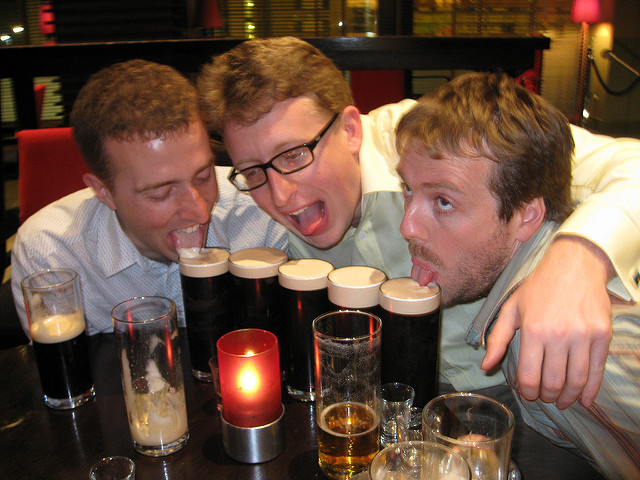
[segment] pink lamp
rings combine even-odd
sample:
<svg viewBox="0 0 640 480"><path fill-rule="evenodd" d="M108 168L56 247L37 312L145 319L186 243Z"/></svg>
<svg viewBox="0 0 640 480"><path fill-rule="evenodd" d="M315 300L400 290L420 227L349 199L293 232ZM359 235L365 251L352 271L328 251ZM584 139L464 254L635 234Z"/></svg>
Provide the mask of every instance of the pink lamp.
<svg viewBox="0 0 640 480"><path fill-rule="evenodd" d="M600 4L599 0L574 0L573 2L570 19L574 23L596 23L600 21Z"/></svg>
<svg viewBox="0 0 640 480"><path fill-rule="evenodd" d="M581 35L580 66L576 99L575 124L582 125L585 95L589 81L589 61L590 49L588 48L589 32L589 23L596 23L600 21L600 4L599 0L574 0L572 7L570 18L573 23L582 23Z"/></svg>

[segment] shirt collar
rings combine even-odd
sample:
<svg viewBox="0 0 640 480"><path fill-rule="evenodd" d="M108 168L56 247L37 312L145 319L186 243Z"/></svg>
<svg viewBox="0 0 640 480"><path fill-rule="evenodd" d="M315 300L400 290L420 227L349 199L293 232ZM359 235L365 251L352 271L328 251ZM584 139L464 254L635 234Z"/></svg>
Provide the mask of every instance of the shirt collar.
<svg viewBox="0 0 640 480"><path fill-rule="evenodd" d="M102 215L96 216L98 220L94 222L95 234L97 241L96 261L106 277L110 277L124 270L137 263L143 271L149 271L154 264L158 263L142 255L122 229L118 219L116 213L103 204L100 208L107 211Z"/></svg>
<svg viewBox="0 0 640 480"><path fill-rule="evenodd" d="M490 329L498 315L503 304L537 265L549 246L558 227L555 222L544 222L529 240L520 246L494 285L473 322L468 329L465 341L469 344L475 346L480 345L484 346Z"/></svg>

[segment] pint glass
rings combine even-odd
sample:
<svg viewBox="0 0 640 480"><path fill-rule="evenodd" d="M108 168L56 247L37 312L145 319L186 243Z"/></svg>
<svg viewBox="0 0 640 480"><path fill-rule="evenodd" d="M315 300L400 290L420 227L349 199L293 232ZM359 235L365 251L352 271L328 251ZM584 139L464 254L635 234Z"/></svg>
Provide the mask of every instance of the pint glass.
<svg viewBox="0 0 640 480"><path fill-rule="evenodd" d="M325 475L335 479L345 479L365 470L379 449L379 408L378 399L380 392L380 347L381 321L377 316L361 311L343 310L324 314L313 321L316 374L316 417L318 437L319 464Z"/></svg>
<svg viewBox="0 0 640 480"><path fill-rule="evenodd" d="M95 393L91 370L82 298L78 274L72 269L49 269L33 273L24 278L21 283L34 351L46 405L56 409L71 409L83 404L94 397Z"/></svg>
<svg viewBox="0 0 640 480"><path fill-rule="evenodd" d="M435 282L423 287L410 278L395 278L384 282L380 288L379 299L382 310L381 317L384 327L384 333L382 337L382 383L398 382L410 385L415 389L414 406L421 408L437 395L438 381L438 361L441 317L440 300L440 289Z"/></svg>
<svg viewBox="0 0 640 480"><path fill-rule="evenodd" d="M182 372L182 366L175 305L173 301L163 297L136 297L123 302L112 309L112 317L120 361L125 403L134 447L140 453L151 456L164 456L181 449L189 437L186 402Z"/></svg>
<svg viewBox="0 0 640 480"><path fill-rule="evenodd" d="M234 329L256 328L270 331L278 338L280 347L279 352L283 379L286 374L287 356L287 345L283 338L284 332L282 319L283 313L282 306L281 289L278 279L278 267L288 260L287 254L282 250L264 247L240 249L229 256L229 270L232 275L232 289L233 295L232 310L234 314Z"/></svg>
<svg viewBox="0 0 640 480"><path fill-rule="evenodd" d="M226 250L211 248L203 248L196 256L180 257L179 263L184 306L192 372L195 377L202 381L215 383L213 370L217 369L216 355L216 342L224 334L233 330L233 316L230 308L231 276L228 272L228 260L229 254ZM210 368L210 359L212 359L213 368ZM216 384L216 389L219 395L219 385Z"/></svg>
<svg viewBox="0 0 640 480"><path fill-rule="evenodd" d="M284 310L285 337L287 338L288 354L286 381L288 394L296 399L304 401L314 401L314 384L313 339L312 322L316 317L333 309L327 297L327 275L333 268L331 263L318 259L300 259L287 262L279 267L279 282L283 289L282 293Z"/></svg>
<svg viewBox="0 0 640 480"><path fill-rule="evenodd" d="M232 275L232 279L235 301L232 306L235 316L234 329L248 328L258 328L273 332L278 336L280 332L281 310L280 286L278 280L278 268L289 259L284 251L272 248L261 247L240 250L230 255L229 260L229 270Z"/></svg>
<svg viewBox="0 0 640 480"><path fill-rule="evenodd" d="M372 267L364 266L348 266L335 269L328 276L328 295L330 302L339 308L363 310L376 315L380 315L379 298L379 287L387 278L385 274L380 270Z"/></svg>

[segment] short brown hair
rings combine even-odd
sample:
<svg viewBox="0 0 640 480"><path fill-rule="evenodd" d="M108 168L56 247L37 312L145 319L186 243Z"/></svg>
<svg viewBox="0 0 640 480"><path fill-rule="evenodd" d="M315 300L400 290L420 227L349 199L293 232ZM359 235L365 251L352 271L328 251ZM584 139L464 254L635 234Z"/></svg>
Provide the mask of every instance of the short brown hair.
<svg viewBox="0 0 640 480"><path fill-rule="evenodd" d="M309 43L294 37L279 37L247 40L229 51L213 58L212 62L204 66L197 82L203 116L208 123L209 129L220 134L227 123L231 122L246 125L251 125L270 112L276 103L300 96L307 96L315 100L320 108L333 113L340 113L346 106L354 104L349 85L343 75L330 59Z"/></svg>
<svg viewBox="0 0 640 480"><path fill-rule="evenodd" d="M181 74L171 67L143 60L136 59L109 66L92 75L79 92L71 113L70 122L74 132L74 139L91 171L111 188L113 176L113 166L104 149L104 140L111 139L125 141L163 138L186 130L190 122L199 118L199 111L195 86Z"/></svg>
<svg viewBox="0 0 640 480"><path fill-rule="evenodd" d="M400 154L409 149L430 158L441 159L445 155L467 158L482 157L492 160L496 165L489 187L500 205L498 215L504 221L510 220L515 210L523 204L537 197L543 197L546 208L546 219L561 222L571 213L573 207L571 197L571 165L574 143L569 124L563 114L539 96L522 87L506 74L486 73L473 73L459 76L436 91L421 98L416 106L405 115L398 124L396 142Z"/></svg>

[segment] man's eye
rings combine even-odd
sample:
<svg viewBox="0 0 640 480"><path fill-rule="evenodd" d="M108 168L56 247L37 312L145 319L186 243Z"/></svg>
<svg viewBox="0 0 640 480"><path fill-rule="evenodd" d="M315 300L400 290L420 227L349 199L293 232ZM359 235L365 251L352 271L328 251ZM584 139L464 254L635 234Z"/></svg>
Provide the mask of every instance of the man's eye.
<svg viewBox="0 0 640 480"><path fill-rule="evenodd" d="M169 198L170 194L170 190L165 190L167 191L162 191L154 192L149 194L148 197L151 201L157 202L161 202L166 200Z"/></svg>
<svg viewBox="0 0 640 480"><path fill-rule="evenodd" d="M436 199L437 205L440 210L447 211L451 210L454 207L447 200L441 197L440 197Z"/></svg>
<svg viewBox="0 0 640 480"><path fill-rule="evenodd" d="M253 168L255 169L250 169L242 173L246 180L249 180L254 179L260 175L262 171L258 168Z"/></svg>
<svg viewBox="0 0 640 480"><path fill-rule="evenodd" d="M212 171L213 167L204 170L198 174L195 178L196 181L203 183L209 181L212 175Z"/></svg>
<svg viewBox="0 0 640 480"><path fill-rule="evenodd" d="M279 155L278 162L280 166L293 168L300 164L305 158L308 150L304 148L297 149L291 150Z"/></svg>
<svg viewBox="0 0 640 480"><path fill-rule="evenodd" d="M412 191L408 186L407 184L403 183L401 184L403 194L405 197L409 197L412 195Z"/></svg>

